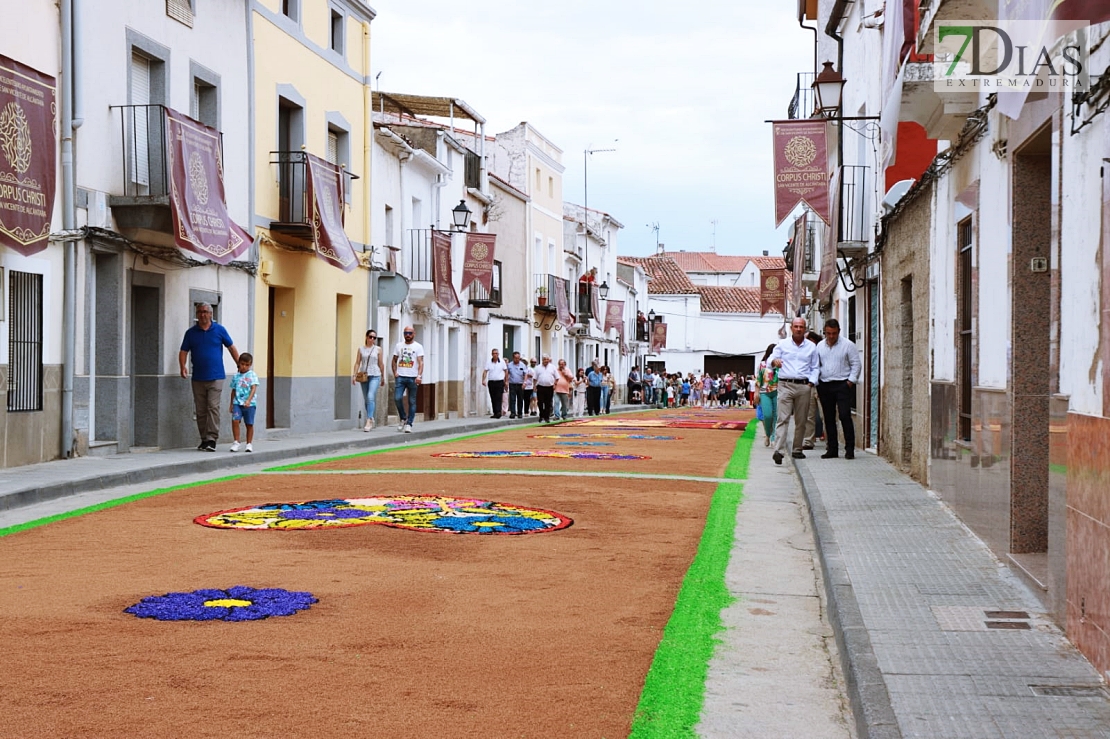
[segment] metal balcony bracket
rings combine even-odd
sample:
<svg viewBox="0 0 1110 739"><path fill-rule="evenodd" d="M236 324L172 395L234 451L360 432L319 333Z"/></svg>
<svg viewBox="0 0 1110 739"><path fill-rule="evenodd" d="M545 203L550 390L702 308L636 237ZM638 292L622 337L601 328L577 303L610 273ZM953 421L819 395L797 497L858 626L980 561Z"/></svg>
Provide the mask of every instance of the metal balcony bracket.
<svg viewBox="0 0 1110 739"><path fill-rule="evenodd" d="M856 281L848 262L848 258L838 249L839 258L835 262L836 269L841 283L845 291L849 293L855 292L860 286ZM843 269L841 266L841 259L845 264Z"/></svg>

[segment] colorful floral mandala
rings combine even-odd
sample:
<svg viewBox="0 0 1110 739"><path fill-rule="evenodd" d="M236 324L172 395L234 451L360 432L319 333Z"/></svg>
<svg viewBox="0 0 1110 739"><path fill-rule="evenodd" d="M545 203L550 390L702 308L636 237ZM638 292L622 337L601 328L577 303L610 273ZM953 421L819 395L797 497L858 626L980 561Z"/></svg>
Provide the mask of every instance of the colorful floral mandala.
<svg viewBox="0 0 1110 739"><path fill-rule="evenodd" d="M535 435L531 435L527 438L552 439L593 439L597 438L606 439L656 440L680 440L683 438L678 436L645 434L625 433L611 433L600 432L596 433L578 433Z"/></svg>
<svg viewBox="0 0 1110 739"><path fill-rule="evenodd" d="M123 610L140 618L151 618L163 621L246 621L263 619L273 616L289 616L306 609L318 601L311 593L290 591L275 588L259 589L243 586L236 586L225 590L215 589L202 589L189 592L173 592L158 596L149 596Z"/></svg>
<svg viewBox="0 0 1110 739"><path fill-rule="evenodd" d="M565 459L588 459L612 461L619 460L646 460L652 458L644 455L623 454L600 452L574 452L558 450L498 450L494 451L448 452L433 454L434 457L455 458L518 458L535 457Z"/></svg>
<svg viewBox="0 0 1110 739"><path fill-rule="evenodd" d="M337 528L373 524L429 532L513 535L557 530L570 526L573 520L555 512L478 499L437 496L387 496L274 504L236 509L198 516L195 523L212 528L290 530Z"/></svg>
<svg viewBox="0 0 1110 739"><path fill-rule="evenodd" d="M593 441L561 441L556 443L557 446L588 447L615 446L613 442Z"/></svg>

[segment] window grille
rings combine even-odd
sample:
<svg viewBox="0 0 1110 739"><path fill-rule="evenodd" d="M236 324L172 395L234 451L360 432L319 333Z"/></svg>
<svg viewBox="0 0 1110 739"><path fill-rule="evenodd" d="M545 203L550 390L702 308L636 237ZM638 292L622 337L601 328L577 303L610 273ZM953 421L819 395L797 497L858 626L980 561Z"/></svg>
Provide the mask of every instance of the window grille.
<svg viewBox="0 0 1110 739"><path fill-rule="evenodd" d="M43 371L42 362L43 340L43 276L38 274L9 271L9 359L7 397L7 412L41 411L43 407L42 399Z"/></svg>

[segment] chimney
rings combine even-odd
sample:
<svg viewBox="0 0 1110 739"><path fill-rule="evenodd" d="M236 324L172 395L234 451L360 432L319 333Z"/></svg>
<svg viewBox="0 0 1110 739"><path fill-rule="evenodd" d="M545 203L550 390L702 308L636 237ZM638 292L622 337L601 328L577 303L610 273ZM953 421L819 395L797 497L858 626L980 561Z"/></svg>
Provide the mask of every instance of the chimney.
<svg viewBox="0 0 1110 739"><path fill-rule="evenodd" d="M762 253L764 257L770 256L769 255L769 251L764 249Z"/></svg>
<svg viewBox="0 0 1110 739"><path fill-rule="evenodd" d="M664 254L665 250L665 244L661 243L657 243L657 255L660 255Z"/></svg>

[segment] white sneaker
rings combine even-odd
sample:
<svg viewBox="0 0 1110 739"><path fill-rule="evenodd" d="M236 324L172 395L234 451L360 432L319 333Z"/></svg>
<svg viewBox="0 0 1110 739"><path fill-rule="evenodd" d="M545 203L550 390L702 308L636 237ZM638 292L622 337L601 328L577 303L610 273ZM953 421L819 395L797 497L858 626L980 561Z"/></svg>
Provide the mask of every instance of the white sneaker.
<svg viewBox="0 0 1110 739"><path fill-rule="evenodd" d="M372 428L373 426L372 421L367 421L363 428L364 433L365 432L369 432Z"/></svg>
<svg viewBox="0 0 1110 739"><path fill-rule="evenodd" d="M405 423L402 421L397 427L399 432L403 432L405 428Z"/></svg>
<svg viewBox="0 0 1110 739"><path fill-rule="evenodd" d="M251 443L247 443L244 451L249 453L253 452L252 444Z"/></svg>
<svg viewBox="0 0 1110 739"><path fill-rule="evenodd" d="M403 430L404 433L412 433L412 426L409 424L405 424Z"/></svg>
<svg viewBox="0 0 1110 739"><path fill-rule="evenodd" d="M238 441L234 441L230 447L229 451L232 452L237 452L239 449L240 445Z"/></svg>

